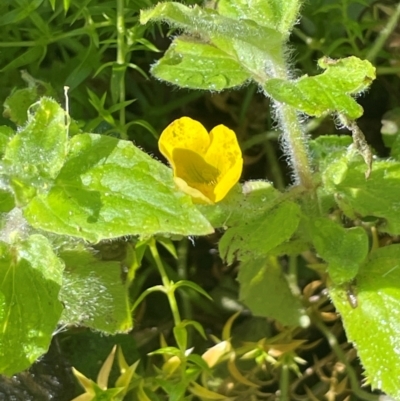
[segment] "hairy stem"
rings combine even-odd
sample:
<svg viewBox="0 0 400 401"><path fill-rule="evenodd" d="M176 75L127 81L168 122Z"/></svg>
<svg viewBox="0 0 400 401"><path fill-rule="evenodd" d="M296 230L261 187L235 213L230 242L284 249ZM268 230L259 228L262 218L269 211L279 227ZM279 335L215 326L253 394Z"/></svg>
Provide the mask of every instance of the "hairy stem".
<svg viewBox="0 0 400 401"><path fill-rule="evenodd" d="M295 183L309 189L314 188L313 177L308 154L307 139L304 129L299 119L296 109L288 105L275 101L274 100L275 114L282 132L283 148L289 159L293 172ZM289 79L288 70L283 55L279 56L268 62L267 68L270 78Z"/></svg>

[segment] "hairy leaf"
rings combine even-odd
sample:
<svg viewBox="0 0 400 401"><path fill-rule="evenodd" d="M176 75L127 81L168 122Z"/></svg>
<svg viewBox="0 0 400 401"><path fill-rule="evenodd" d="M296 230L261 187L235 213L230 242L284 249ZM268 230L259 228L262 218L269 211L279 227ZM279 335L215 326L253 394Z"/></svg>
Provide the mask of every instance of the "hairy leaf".
<svg viewBox="0 0 400 401"><path fill-rule="evenodd" d="M296 21L301 1L297 0L271 0L267 1L261 0L220 0L218 3L218 10L220 14L232 18L241 19L248 19L253 21L262 26L272 28L277 30L286 36L290 34L293 25Z"/></svg>
<svg viewBox="0 0 400 401"><path fill-rule="evenodd" d="M396 399L400 399L400 386L397 374L400 370L400 351L398 334L400 330L400 245L397 244L375 250L360 270L356 278L354 286L350 289L343 286L334 286L330 288L330 295L343 320L348 338L355 344L369 383L375 388L381 389ZM349 303L349 290L354 300Z"/></svg>
<svg viewBox="0 0 400 401"><path fill-rule="evenodd" d="M326 113L339 112L346 115L351 119L355 119L361 116L363 112L362 107L353 99L352 95L356 95L368 88L371 83L375 78L375 69L368 60L361 60L355 57L349 57L344 59L334 60L323 58L319 60L319 66L325 70L322 74L312 77L304 76L297 80L292 81L280 79L271 79L267 81L264 87L268 94L278 101L286 103L312 116L320 116Z"/></svg>
<svg viewBox="0 0 400 401"><path fill-rule="evenodd" d="M238 278L240 285L240 300L244 302L249 308L254 315L267 317L275 319L285 325L302 326L306 325L309 320L298 298L293 295L284 276L280 265L275 257L270 257L266 259L254 259L241 263Z"/></svg>
<svg viewBox="0 0 400 401"><path fill-rule="evenodd" d="M278 205L278 206L256 219L251 221L245 221L240 225L228 229L220 240L219 247L221 255L228 263L232 263L236 259L243 261L247 261L267 255L269 251L286 241L289 240L297 228L300 218L300 210L297 204L288 201Z"/></svg>
<svg viewBox="0 0 400 401"><path fill-rule="evenodd" d="M0 367L0 372L7 375L11 375L27 368L38 358L47 351L54 330L62 312L62 307L58 297L62 279L63 264L54 253L50 244L46 238L40 235L33 235L26 240L10 245L0 242Z"/></svg>
<svg viewBox="0 0 400 401"><path fill-rule="evenodd" d="M377 228L381 231L393 234L400 234L400 162L394 161L374 161L372 165L372 173L368 179L365 178L365 165L358 155L355 157L353 153L348 153L343 155L334 162L323 172L322 177L327 191L333 194L339 206L343 211L347 215L351 218L363 217L374 217L381 220L378 223Z"/></svg>
<svg viewBox="0 0 400 401"><path fill-rule="evenodd" d="M312 240L317 252L328 264L328 270L333 283L340 284L351 281L357 274L360 264L364 261L367 256L369 246L367 234L363 228L357 227L346 229L337 223L327 218L320 218L312 220Z"/></svg>
<svg viewBox="0 0 400 401"><path fill-rule="evenodd" d="M121 277L121 263L113 261L101 261L85 250L65 250L59 255L64 261L66 266L64 271L62 288L60 292L60 296L65 308L61 317L61 322L70 325L81 325L110 334L128 330L132 328L132 321L129 302L128 289L123 283Z"/></svg>
<svg viewBox="0 0 400 401"><path fill-rule="evenodd" d="M214 227L228 227L242 224L244 214L247 220L252 220L263 215L266 211L270 209L278 203L281 193L274 188L269 182L263 181L248 181L241 186L237 185L231 191L222 201L212 205L198 205L198 209L204 214Z"/></svg>
<svg viewBox="0 0 400 401"><path fill-rule="evenodd" d="M183 87L194 89L204 89L220 91L224 89L242 85L250 76L238 62L235 58L218 48L209 44L194 42L177 37L166 52L163 58L158 61L152 68L152 73L158 78Z"/></svg>
<svg viewBox="0 0 400 401"><path fill-rule="evenodd" d="M70 142L70 151L66 162L50 191L46 194L40 194L32 200L25 210L25 216L32 226L51 232L79 237L95 243L102 239L130 235L150 236L159 233L166 233L182 235L203 235L214 231L206 219L197 211L190 198L176 189L172 177L171 170L135 147L130 142L94 134L75 135Z"/></svg>
<svg viewBox="0 0 400 401"><path fill-rule="evenodd" d="M273 29L255 24L254 22L242 19L239 24L236 19L225 17L214 10L197 6L189 7L177 2L168 2L164 3L159 3L152 9L141 11L140 23L144 24L151 20L154 21L163 21L168 23L175 27L180 28L190 33L200 34L204 40L210 37L219 37L235 39L239 40L267 53L279 46L282 39L282 35Z"/></svg>
<svg viewBox="0 0 400 401"><path fill-rule="evenodd" d="M51 184L52 180L55 179L64 163L67 152L68 139L65 123L65 113L61 108L54 100L47 98L42 98L39 102L31 107L35 110L35 114L29 116L27 125L12 138L8 144L4 157L5 171L10 178L11 184L20 203L25 204L35 195L36 191L46 192Z"/></svg>

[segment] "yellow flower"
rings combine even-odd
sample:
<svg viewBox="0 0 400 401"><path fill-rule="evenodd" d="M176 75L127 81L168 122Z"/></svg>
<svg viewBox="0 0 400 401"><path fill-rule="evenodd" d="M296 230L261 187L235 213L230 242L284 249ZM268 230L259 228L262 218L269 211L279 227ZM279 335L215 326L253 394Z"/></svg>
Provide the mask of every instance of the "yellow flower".
<svg viewBox="0 0 400 401"><path fill-rule="evenodd" d="M210 135L200 123L187 117L182 117L169 125L162 133L159 140L159 148L161 152L169 161L174 171L174 179L179 188L193 197L194 201L200 203L213 203L221 201L238 181L241 175L243 164L242 154L234 132L223 125L219 125L211 130Z"/></svg>

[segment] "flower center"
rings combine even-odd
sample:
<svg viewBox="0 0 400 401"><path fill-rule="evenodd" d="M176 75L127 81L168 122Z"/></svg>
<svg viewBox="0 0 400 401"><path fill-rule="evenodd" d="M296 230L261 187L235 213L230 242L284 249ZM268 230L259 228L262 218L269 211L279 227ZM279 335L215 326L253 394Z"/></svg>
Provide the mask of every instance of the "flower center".
<svg viewBox="0 0 400 401"><path fill-rule="evenodd" d="M195 152L187 149L176 148L173 152L173 158L175 166L175 175L188 183L188 185L193 184L199 184L216 185L218 178L220 175L220 170L214 166L206 162L202 156Z"/></svg>

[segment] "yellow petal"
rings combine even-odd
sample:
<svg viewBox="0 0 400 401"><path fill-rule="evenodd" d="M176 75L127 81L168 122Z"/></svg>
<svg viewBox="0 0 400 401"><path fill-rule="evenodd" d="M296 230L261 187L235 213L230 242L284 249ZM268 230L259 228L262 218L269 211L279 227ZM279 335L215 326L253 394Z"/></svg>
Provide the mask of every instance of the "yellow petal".
<svg viewBox="0 0 400 401"><path fill-rule="evenodd" d="M159 139L159 148L162 154L166 157L173 167L175 167L172 155L175 148L191 150L199 154L205 154L210 144L210 137L206 130L202 125L202 124L188 117L183 117L171 123L162 133Z"/></svg>
<svg viewBox="0 0 400 401"><path fill-rule="evenodd" d="M184 117L173 122L165 129L160 137L159 144L160 150L169 161L174 171L174 179L180 189L191 196L196 203L213 203L221 201L239 180L242 172L243 163L242 154L235 133L223 125L216 126L209 134L200 123L187 117Z"/></svg>
<svg viewBox="0 0 400 401"><path fill-rule="evenodd" d="M235 164L235 165L228 170L225 175L221 176L214 190L214 202L218 202L222 200L229 192L235 185L239 181L242 171L243 161L241 157Z"/></svg>
<svg viewBox="0 0 400 401"><path fill-rule="evenodd" d="M217 125L210 133L210 145L205 156L205 160L210 164L217 168L221 173L222 176L240 160L243 165L241 150L238 143L236 135L232 130L223 125Z"/></svg>
<svg viewBox="0 0 400 401"><path fill-rule="evenodd" d="M242 153L235 134L233 131L223 125L219 125L210 132L210 138L211 142L205 158L207 162L213 165L220 171L220 175L215 186L214 193L214 202L218 202L222 200L239 180L242 172L243 164Z"/></svg>
<svg viewBox="0 0 400 401"><path fill-rule="evenodd" d="M178 177L174 177L174 181L178 188L183 192L191 196L194 203L203 204L210 204L214 203L211 199L205 196L202 192L197 189L191 187L182 179Z"/></svg>

